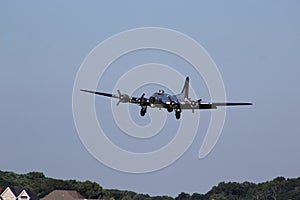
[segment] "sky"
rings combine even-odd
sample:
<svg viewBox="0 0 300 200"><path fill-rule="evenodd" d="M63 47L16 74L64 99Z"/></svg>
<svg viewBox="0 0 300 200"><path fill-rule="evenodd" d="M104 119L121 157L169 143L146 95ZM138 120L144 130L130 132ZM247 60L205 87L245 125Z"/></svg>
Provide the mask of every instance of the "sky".
<svg viewBox="0 0 300 200"><path fill-rule="evenodd" d="M42 171L46 176L63 179L90 180L95 181L105 188L128 190L155 195L168 195L175 196L181 192L192 192L205 193L220 181L260 182L272 179L278 176L293 177L300 177L300 162L299 158L300 144L300 134L299 130L300 108L299 78L300 70L300 24L299 1L192 1L188 2L174 1L132 1L128 2L106 1L0 1L0 137L1 156L0 161L0 169L20 173L35 171ZM166 168L153 172L142 174L134 174L117 171L106 166L94 158L86 149L80 139L74 123L72 111L72 97L73 85L80 66L90 51L103 41L111 36L130 29L143 27L159 27L171 29L184 33L202 45L210 55L218 67L223 79L228 100L239 101L250 101L254 103L252 107L227 109L226 121L220 138L211 153L202 160L198 160L198 152L209 122L210 112L205 112L194 142L181 158ZM114 81L120 76L118 67L125 63L127 67L149 62L165 63L175 67L186 63L177 57L163 52L149 50L126 55L112 66L106 77L111 77L109 85L97 87L106 91L113 88ZM210 99L202 79L191 75L191 82L199 98ZM110 113L110 100L96 97L97 115L99 119L103 118L101 108ZM153 141L142 141L147 148L154 149L168 141L173 136L166 134ZM126 136L116 136L112 134L111 138L116 144L132 150L132 144ZM144 121L139 118L139 108L131 107L131 116L141 123ZM172 114L165 131L171 133L173 128L177 126ZM107 129L116 130L115 125L108 116L103 122ZM144 87L134 92L138 95L144 90L151 94L153 88ZM186 70L183 75L187 75L192 70Z"/></svg>

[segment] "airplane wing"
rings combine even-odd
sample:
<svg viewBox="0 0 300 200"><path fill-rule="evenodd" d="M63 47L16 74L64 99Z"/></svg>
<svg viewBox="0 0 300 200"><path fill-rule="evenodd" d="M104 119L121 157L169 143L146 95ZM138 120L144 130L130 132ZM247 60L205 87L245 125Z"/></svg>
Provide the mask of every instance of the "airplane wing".
<svg viewBox="0 0 300 200"><path fill-rule="evenodd" d="M119 105L121 103L131 103L138 104L142 106L150 106L149 99L145 98L145 93L143 93L141 97L133 97L126 94L121 94L120 90L117 90L118 94L119 95L107 93L95 91L85 90L86 89L82 89L79 91L86 92L98 95L114 98L119 99L118 103L116 104Z"/></svg>
<svg viewBox="0 0 300 200"><path fill-rule="evenodd" d="M225 103L212 103L212 105L217 106L239 106L252 105L252 103L248 103L247 101L247 103L243 102L227 102Z"/></svg>
<svg viewBox="0 0 300 200"><path fill-rule="evenodd" d="M198 100L198 101L185 102L184 104L181 104L181 108L184 109L215 109L220 106L241 106L252 105L252 103L246 102L223 102L219 103L219 102L214 103L210 103L202 102Z"/></svg>
<svg viewBox="0 0 300 200"><path fill-rule="evenodd" d="M100 92L87 90L83 89L79 90L85 92L86 92L99 95L106 96L106 97L119 98L119 96L112 94Z"/></svg>

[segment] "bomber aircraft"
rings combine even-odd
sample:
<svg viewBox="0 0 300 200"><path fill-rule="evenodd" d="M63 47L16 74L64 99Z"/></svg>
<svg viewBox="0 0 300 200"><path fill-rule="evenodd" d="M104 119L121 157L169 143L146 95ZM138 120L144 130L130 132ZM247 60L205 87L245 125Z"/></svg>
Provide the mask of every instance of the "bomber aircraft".
<svg viewBox="0 0 300 200"><path fill-rule="evenodd" d="M175 112L176 119L180 119L181 114L182 110L192 110L193 113L195 109L215 109L219 106L235 106L252 105L252 103L238 102L220 102L222 103L203 102L202 99L193 100L188 97L189 93L189 77L186 77L185 83L183 88L180 94L173 95L165 93L164 90L160 90L152 95L150 98L146 98L144 93L139 97L133 97L126 94L122 94L119 89L118 91L117 89L118 95L114 94L100 92L96 91L92 91L84 89L81 89L81 91L95 94L118 99L117 106L121 103L132 103L141 106L140 115L142 116L146 115L147 107L156 108L160 108L158 109L165 108L169 112Z"/></svg>

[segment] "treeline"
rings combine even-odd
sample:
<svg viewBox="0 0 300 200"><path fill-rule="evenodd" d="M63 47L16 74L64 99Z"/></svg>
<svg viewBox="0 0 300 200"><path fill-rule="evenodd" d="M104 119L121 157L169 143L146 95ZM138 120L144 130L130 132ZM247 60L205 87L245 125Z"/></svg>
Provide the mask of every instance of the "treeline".
<svg viewBox="0 0 300 200"><path fill-rule="evenodd" d="M62 180L45 177L44 173L38 172L32 172L25 174L17 174L13 172L6 172L0 171L0 186L4 189L9 186L16 188L24 188L28 189L36 194L40 198L45 196L54 190L75 190L83 196L87 198L98 198L102 191L102 187L97 183L89 181L82 182L74 180Z"/></svg>
<svg viewBox="0 0 300 200"><path fill-rule="evenodd" d="M130 191L125 191L104 189L97 183L89 181L63 180L55 179L46 177L42 172L32 172L25 174L17 174L13 172L6 172L0 171L0 186L5 189L7 186L14 187L19 187L26 188L37 194L40 199L54 190L75 190L80 193L83 197L91 199L124 200L204 200L236 200L240 199L249 200L277 200L300 199L300 178L286 179L283 177L278 177L270 181L258 184L247 182L242 183L230 182L226 183L222 182L215 186L208 192L205 194L201 194L195 193L191 195L183 192L181 193L175 198L167 196L150 196L146 194L140 194Z"/></svg>

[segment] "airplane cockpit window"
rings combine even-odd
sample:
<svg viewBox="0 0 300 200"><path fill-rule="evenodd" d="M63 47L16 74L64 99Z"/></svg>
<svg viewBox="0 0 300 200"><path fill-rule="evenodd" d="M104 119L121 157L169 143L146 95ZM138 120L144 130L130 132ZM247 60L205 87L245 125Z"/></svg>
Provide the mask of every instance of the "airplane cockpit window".
<svg viewBox="0 0 300 200"><path fill-rule="evenodd" d="M164 90L159 90L158 93L160 95L164 94Z"/></svg>

